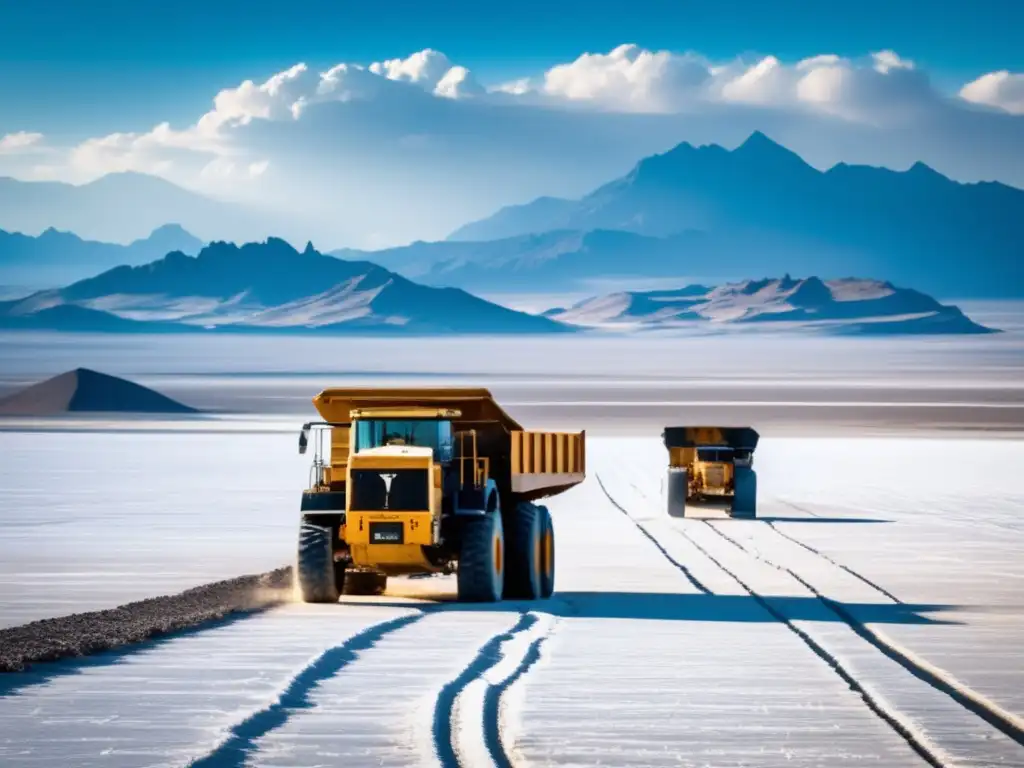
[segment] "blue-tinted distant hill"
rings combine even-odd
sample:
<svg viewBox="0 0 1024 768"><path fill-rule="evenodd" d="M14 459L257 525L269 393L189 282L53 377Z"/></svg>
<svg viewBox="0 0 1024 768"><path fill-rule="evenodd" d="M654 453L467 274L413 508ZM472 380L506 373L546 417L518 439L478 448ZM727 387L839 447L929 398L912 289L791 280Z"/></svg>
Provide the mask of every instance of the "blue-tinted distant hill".
<svg viewBox="0 0 1024 768"><path fill-rule="evenodd" d="M674 276L687 274L685 261L677 258L689 245L704 239L701 233L689 232L670 238L654 238L623 231L599 230L589 232L554 230L537 234L529 234L482 242L418 242L407 246L377 251L337 250L330 253L340 258L370 260L425 284L458 286L471 290L494 291L513 290L522 292L572 286L594 276L603 278L652 274Z"/></svg>
<svg viewBox="0 0 1024 768"><path fill-rule="evenodd" d="M125 245L84 240L69 232L61 232L51 228L36 236L0 230L0 285L21 285L35 287L51 287L64 285L121 265L135 266L153 261L175 250L195 256L203 246L203 242L178 225L171 224L158 227L148 236Z"/></svg>
<svg viewBox="0 0 1024 768"><path fill-rule="evenodd" d="M684 238L658 269L644 263L637 271L646 277L685 275L698 279L740 279L752 272L866 274L911 285L939 296L1024 297L1024 191L998 183L959 184L918 163L904 172L840 164L822 173L761 133L755 133L732 152L714 144L697 148L684 142L665 154L645 158L628 174L575 201L547 198L501 210L489 218L463 226L448 241L493 241L558 230L621 230L650 238ZM628 263L637 249L650 249L623 241L618 257ZM501 266L501 273L520 268L513 260ZM579 277L602 277L597 267L588 274Z"/></svg>
<svg viewBox="0 0 1024 768"><path fill-rule="evenodd" d="M695 328L752 328L822 332L849 335L951 335L992 333L997 331L972 321L956 306L940 303L928 295L883 281L849 278L825 281L815 276L797 280L787 275L779 279L748 280L714 287L691 285L679 289L635 292L624 291L583 300L570 307L548 310L545 316L582 327L635 331Z"/></svg>
<svg viewBox="0 0 1024 768"><path fill-rule="evenodd" d="M122 266L56 290L41 291L21 300L0 303L0 327L15 329L96 330L115 332L181 331L196 332L279 332L471 334L572 332L573 328L546 318L508 309L457 289L422 286L372 263L343 260L321 254L310 245L300 252L284 241L272 237L265 242L239 246L222 242L210 243L195 258L177 251L149 264L134 267Z"/></svg>
<svg viewBox="0 0 1024 768"><path fill-rule="evenodd" d="M155 229L169 222L175 222L204 240L245 240L266 232L283 230L285 223L272 211L256 210L247 205L213 198L185 189L157 176L133 172L109 173L89 183L78 185L52 181L24 181L0 176L0 228L10 232L41 233L50 228L73 233L84 239L123 244L145 237Z"/></svg>

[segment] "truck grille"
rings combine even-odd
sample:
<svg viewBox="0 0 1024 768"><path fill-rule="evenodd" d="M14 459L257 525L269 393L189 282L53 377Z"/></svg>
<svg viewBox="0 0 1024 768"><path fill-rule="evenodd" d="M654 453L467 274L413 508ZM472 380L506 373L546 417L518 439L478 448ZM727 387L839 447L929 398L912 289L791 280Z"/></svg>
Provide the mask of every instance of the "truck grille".
<svg viewBox="0 0 1024 768"><path fill-rule="evenodd" d="M714 488L724 487L725 482L725 476L724 467L719 464L705 466L705 485Z"/></svg>
<svg viewBox="0 0 1024 768"><path fill-rule="evenodd" d="M404 526L402 522L370 522L369 526L370 544L404 544Z"/></svg>
<svg viewBox="0 0 1024 768"><path fill-rule="evenodd" d="M353 469L351 474L350 501L350 509L361 511L422 511L430 509L427 469Z"/></svg>

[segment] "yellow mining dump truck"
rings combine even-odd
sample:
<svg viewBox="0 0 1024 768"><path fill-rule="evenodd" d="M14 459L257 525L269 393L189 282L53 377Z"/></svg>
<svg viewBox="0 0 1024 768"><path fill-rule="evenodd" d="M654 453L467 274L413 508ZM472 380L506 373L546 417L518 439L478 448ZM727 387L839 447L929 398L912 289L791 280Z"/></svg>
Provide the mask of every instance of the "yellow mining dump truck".
<svg viewBox="0 0 1024 768"><path fill-rule="evenodd" d="M305 602L334 602L344 592L382 591L387 576L456 572L459 601L548 598L554 590L554 533L549 510L535 501L564 492L585 478L585 433L528 432L499 407L488 390L475 388L336 388L324 390L312 400L324 421L303 424L298 451L305 453L313 436L315 451L309 488L302 495L297 576Z"/></svg>
<svg viewBox="0 0 1024 768"><path fill-rule="evenodd" d="M668 514L674 517L685 517L687 502L719 501L728 503L731 517L756 517L756 474L753 468L753 455L759 440L759 434L751 427L667 427L661 435L669 454L668 484L667 488Z"/></svg>

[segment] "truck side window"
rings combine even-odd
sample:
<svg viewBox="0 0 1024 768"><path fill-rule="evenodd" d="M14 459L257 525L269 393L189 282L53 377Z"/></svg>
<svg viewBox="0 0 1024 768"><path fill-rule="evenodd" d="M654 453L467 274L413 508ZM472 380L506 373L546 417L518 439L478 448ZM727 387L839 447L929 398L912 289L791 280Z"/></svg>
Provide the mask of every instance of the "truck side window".
<svg viewBox="0 0 1024 768"><path fill-rule="evenodd" d="M358 421L356 427L356 443L355 447L357 451L378 446L380 445L383 431L383 423L376 421Z"/></svg>
<svg viewBox="0 0 1024 768"><path fill-rule="evenodd" d="M454 452L452 428L451 423L447 421L438 422L438 442L436 452L436 460L445 463L452 461Z"/></svg>

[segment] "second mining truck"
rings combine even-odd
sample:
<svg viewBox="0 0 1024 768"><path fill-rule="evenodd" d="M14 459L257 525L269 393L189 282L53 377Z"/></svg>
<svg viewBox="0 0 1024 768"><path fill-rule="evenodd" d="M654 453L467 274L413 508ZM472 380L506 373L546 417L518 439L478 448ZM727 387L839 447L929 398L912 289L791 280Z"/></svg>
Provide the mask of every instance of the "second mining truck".
<svg viewBox="0 0 1024 768"><path fill-rule="evenodd" d="M669 455L667 496L668 514L674 517L686 517L687 502L713 501L727 502L732 517L755 517L757 502L757 477L753 465L754 453L759 441L759 433L750 427L676 426L665 428L662 438Z"/></svg>
<svg viewBox="0 0 1024 768"><path fill-rule="evenodd" d="M577 486L585 478L585 433L528 432L499 407L487 389L453 388L339 388L324 390L312 400L323 420L302 425L298 450L305 453L312 438L316 450L309 487L302 496L297 568L298 583L305 602L334 602L355 583L372 583L379 592L387 576L456 572L459 601L548 598L554 590L555 560L553 523L548 508L535 502Z"/></svg>

